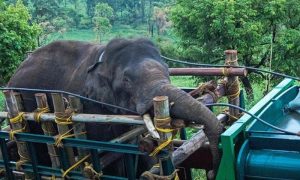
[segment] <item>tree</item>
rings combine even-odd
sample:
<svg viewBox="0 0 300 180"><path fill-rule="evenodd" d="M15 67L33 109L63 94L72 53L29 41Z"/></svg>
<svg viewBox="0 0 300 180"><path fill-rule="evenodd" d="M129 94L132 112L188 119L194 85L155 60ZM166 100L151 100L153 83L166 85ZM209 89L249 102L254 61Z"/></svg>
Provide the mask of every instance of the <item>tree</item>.
<svg viewBox="0 0 300 180"><path fill-rule="evenodd" d="M287 72L290 74L299 76L300 71L295 68L290 70L289 64L300 66L300 63L291 59L299 59L295 54L299 53L300 31L299 27L300 21L300 5L299 1L295 0L288 1L284 0L241 0L237 1L209 0L201 0L196 3L192 0L177 0L177 4L173 7L171 17L175 30L181 39L181 45L186 57L196 60L200 59L207 63L211 63L215 59L223 56L224 49L238 49L240 57L239 62L247 66L261 67L262 66L270 65L269 61L273 61L273 70L276 66L276 71ZM249 95L253 91L248 78L243 78L242 80Z"/></svg>
<svg viewBox="0 0 300 180"><path fill-rule="evenodd" d="M37 44L36 41L38 35L40 31L38 25L29 23L30 19L30 16L27 8L23 5L21 0L18 0L15 5L11 5L7 6L2 0L0 0L0 60L0 84L7 82L17 67L25 57L26 53L35 49Z"/></svg>
<svg viewBox="0 0 300 180"><path fill-rule="evenodd" d="M111 27L110 21L113 17L113 9L106 3L98 3L95 8L95 13L93 18L94 26L94 31L96 32L97 38L97 40L99 43L105 33L109 32L112 26Z"/></svg>

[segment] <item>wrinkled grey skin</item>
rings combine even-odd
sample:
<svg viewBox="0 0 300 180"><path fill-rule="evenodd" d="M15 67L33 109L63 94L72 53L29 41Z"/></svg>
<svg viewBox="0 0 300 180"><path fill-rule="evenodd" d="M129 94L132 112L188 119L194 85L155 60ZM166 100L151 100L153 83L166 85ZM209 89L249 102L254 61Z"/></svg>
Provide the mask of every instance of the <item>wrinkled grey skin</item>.
<svg viewBox="0 0 300 180"><path fill-rule="evenodd" d="M206 134L210 143L213 156L214 170L209 173L210 178L214 178L217 169L220 161L220 156L217 148L222 127L213 113L202 104L183 91L171 85L167 66L161 59L159 52L151 41L144 39L129 40L121 39L115 39L105 46L87 43L72 41L60 41L52 43L33 52L21 65L9 82L7 86L14 87L19 87L49 89L63 90L79 94L100 101L128 108L142 115L148 111L152 106L152 97L164 95L168 96L170 101L175 103L171 109L171 116L174 118L181 118L187 121L192 121L204 125ZM126 126L98 125L92 123L87 124L88 138L99 140L108 140L120 135L128 129ZM90 103L84 103L84 112L89 113L119 113L126 114L127 112L105 107L100 107ZM32 94L23 94L26 105L26 111L31 111L36 108ZM105 50L101 63L97 63L100 54ZM37 127L31 126L32 131L37 131ZM145 169L151 167L144 164Z"/></svg>

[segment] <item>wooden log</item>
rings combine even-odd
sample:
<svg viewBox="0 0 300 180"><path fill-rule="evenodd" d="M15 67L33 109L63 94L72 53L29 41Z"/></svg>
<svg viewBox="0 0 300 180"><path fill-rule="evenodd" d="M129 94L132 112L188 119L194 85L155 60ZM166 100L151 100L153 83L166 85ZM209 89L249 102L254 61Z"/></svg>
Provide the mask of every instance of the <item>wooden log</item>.
<svg viewBox="0 0 300 180"><path fill-rule="evenodd" d="M169 109L169 101L167 96L158 96L153 98L154 110L154 121L156 129L171 129L171 124L170 126L171 121ZM168 155L167 155L163 157L159 157L159 163L161 168L160 175L170 175L170 172L168 172L167 167L168 159L170 159L173 148L172 142L171 141L168 145L163 148L163 149L168 150ZM159 130L160 140L158 141L158 145L160 146L169 140L173 135L171 131L170 133ZM171 167L168 167L169 171L170 170L169 168Z"/></svg>
<svg viewBox="0 0 300 180"><path fill-rule="evenodd" d="M239 101L239 93L240 89L239 84L239 80L238 76L230 76L226 77L227 81L227 95L229 103L234 105L239 106L240 102ZM237 50L226 50L225 53L226 57L225 62L226 65L231 65L238 66ZM229 114L235 117L238 117L239 115L239 110L234 108L229 108Z"/></svg>
<svg viewBox="0 0 300 180"><path fill-rule="evenodd" d="M83 107L81 103L79 98L73 96L69 96L70 107L73 112L77 113L81 113L83 109ZM74 123L73 128L74 126L74 133L76 138L81 139L87 139L86 134L79 134L86 131L85 123ZM78 158L79 160L83 158L88 155L89 152L85 149L81 148L78 148ZM81 164L80 169L83 170L84 168L84 164Z"/></svg>
<svg viewBox="0 0 300 180"><path fill-rule="evenodd" d="M200 148L207 140L207 139L203 131L203 130L198 131L195 135L194 134L190 140L184 142L183 145L182 145L173 152L172 156L174 165L178 165L184 161L186 159L192 154Z"/></svg>
<svg viewBox="0 0 300 180"><path fill-rule="evenodd" d="M12 91L6 90L4 91L3 92L6 100L6 104L10 119L12 118L16 118L19 116L20 116L18 108L19 107L21 103L18 104L18 103ZM26 162L28 163L32 161L31 160L27 145L25 142L17 141L18 154L20 155L20 161L16 163L21 164ZM12 129L12 131L19 132L27 132L29 131L28 127L27 122L20 117L20 118L13 122L10 121L10 125ZM33 178L33 174L31 173L26 172L25 175L25 179L31 179ZM21 109L24 107L20 107ZM16 167L19 168L21 167Z"/></svg>
<svg viewBox="0 0 300 180"><path fill-rule="evenodd" d="M247 70L244 68L229 68L225 70L223 69L225 68L169 68L169 72L171 76L225 76L223 75L232 76L240 76L244 77L247 76Z"/></svg>
<svg viewBox="0 0 300 180"><path fill-rule="evenodd" d="M74 114L72 117L72 121L76 123L88 123L93 122L97 123L114 124L119 124L138 125L143 125L145 124L142 117L141 116L127 115L109 115L91 114ZM40 116L40 120L43 122L44 121L54 121L55 117L56 116L52 113L45 113ZM24 116L25 119L30 121L34 121L34 113L25 113ZM0 112L0 118L6 118L7 116L7 112Z"/></svg>
<svg viewBox="0 0 300 180"><path fill-rule="evenodd" d="M66 115L65 112L65 108L63 98L61 94L55 93L51 93L52 98L53 100L54 110L56 114L56 116L58 116L62 117ZM73 165L75 162L74 154L73 149L72 147L64 147L67 153L69 164L69 165ZM68 126L68 125L57 124L58 130L60 136L64 134L66 134L68 135L72 133L66 133L70 130Z"/></svg>
<svg viewBox="0 0 300 180"><path fill-rule="evenodd" d="M48 153L50 157L53 169L54 168L59 168L60 166L60 162L58 150L53 144L47 144ZM49 108L46 94L42 93L36 93L35 96L36 101L38 109L41 110L46 108L47 110ZM45 135L50 136L55 136L57 133L54 125L53 122L47 121L43 121L45 122L41 122L42 129Z"/></svg>
<svg viewBox="0 0 300 180"><path fill-rule="evenodd" d="M163 128L170 128L170 122L171 122L169 110L169 104L168 97L166 96L158 96L153 99L154 109L154 122L156 127ZM172 134L168 133L159 132L161 138L159 138L163 141L167 140Z"/></svg>

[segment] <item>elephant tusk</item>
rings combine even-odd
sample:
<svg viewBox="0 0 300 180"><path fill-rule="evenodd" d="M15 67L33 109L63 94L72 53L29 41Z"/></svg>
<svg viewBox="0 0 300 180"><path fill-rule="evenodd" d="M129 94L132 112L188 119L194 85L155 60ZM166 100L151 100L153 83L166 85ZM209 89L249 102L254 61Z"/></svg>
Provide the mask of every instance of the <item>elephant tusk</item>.
<svg viewBox="0 0 300 180"><path fill-rule="evenodd" d="M149 114L144 114L143 117L143 119L145 123L146 127L150 134L154 139L160 139L160 135L159 134L154 126L154 125Z"/></svg>

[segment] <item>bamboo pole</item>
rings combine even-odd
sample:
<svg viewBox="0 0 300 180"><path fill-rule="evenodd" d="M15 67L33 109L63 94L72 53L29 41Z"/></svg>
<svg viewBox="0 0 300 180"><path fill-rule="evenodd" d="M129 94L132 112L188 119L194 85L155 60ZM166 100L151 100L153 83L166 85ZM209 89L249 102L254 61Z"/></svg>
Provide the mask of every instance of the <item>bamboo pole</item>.
<svg viewBox="0 0 300 180"><path fill-rule="evenodd" d="M18 107L20 107L20 109L23 109L23 107L21 107L21 103L18 103L17 100L13 94L13 92L8 90L4 90L6 91L3 91L6 101L6 104L10 119L12 118L16 118L20 115ZM19 163L21 166L21 164L27 162L27 163L31 161L31 160L27 145L25 142L16 141L18 150L18 154L20 155L20 161L16 163ZM24 119L23 121L20 117L20 119L14 122L11 122L10 120L10 125L12 129L12 131L27 132L29 131L28 126L28 125ZM25 175L25 179L31 179L33 178L33 174L31 173L26 172ZM17 166L17 170L21 170L19 168L21 167ZM20 99L18 98L18 100L22 100Z"/></svg>
<svg viewBox="0 0 300 180"><path fill-rule="evenodd" d="M171 123L169 108L169 101L167 96L158 96L153 98L154 110L154 122L157 129L159 128L162 129L170 129L171 127L170 123ZM163 168L166 164L166 163L171 156L171 152L173 148L172 142L171 142L163 149L168 149L168 155L163 157L159 157L159 162L161 169L160 174L163 175L168 175L166 169L163 169ZM159 130L160 139L158 142L159 146L163 144L165 142L169 140L169 138L172 138L172 133L168 133L160 131Z"/></svg>
<svg viewBox="0 0 300 180"><path fill-rule="evenodd" d="M62 117L66 115L65 112L65 108L63 98L61 94L57 93L51 93L52 98L53 100L54 110L57 116L59 113L61 118ZM75 162L74 154L73 149L72 147L64 147L67 153L69 164L69 165L73 165ZM69 134L71 133L67 133L70 129L68 127L68 125L65 125L57 124L58 130L60 136L66 133Z"/></svg>
<svg viewBox="0 0 300 180"><path fill-rule="evenodd" d="M166 96L158 96L153 99L154 109L154 122L156 127L163 128L169 128L171 120L170 119L169 108L169 104L168 97ZM168 133L159 132L160 138L160 140L164 141L168 139L171 135L172 134Z"/></svg>
<svg viewBox="0 0 300 180"><path fill-rule="evenodd" d="M76 113L81 113L83 109L83 107L81 103L79 98L73 96L69 96L70 107L73 112ZM81 139L87 139L86 134L79 134L86 131L85 123L74 123L73 128L74 126L74 133L76 138ZM83 158L88 155L88 151L87 150L82 148L78 148L78 158L79 160ZM84 167L83 163L80 167L80 168L82 171Z"/></svg>
<svg viewBox="0 0 300 180"><path fill-rule="evenodd" d="M240 105L239 98L239 93L240 89L239 84L239 77L237 76L229 76L225 78L228 80L227 85L227 95L229 103L234 105L238 106ZM227 65L239 66L238 65L237 50L226 50L225 53L226 56L225 63ZM229 108L229 114L235 117L238 117L239 115L239 110L234 108Z"/></svg>
<svg viewBox="0 0 300 180"><path fill-rule="evenodd" d="M60 161L58 153L58 149L53 145L51 144L47 144L48 152L49 155L51 159L53 169L54 168L59 168L60 166ZM53 122L47 121L43 121L45 122L41 122L42 129L45 135L50 136L55 136L57 133L54 126ZM49 108L46 94L42 93L38 93L34 95L37 103L38 110L39 109Z"/></svg>

